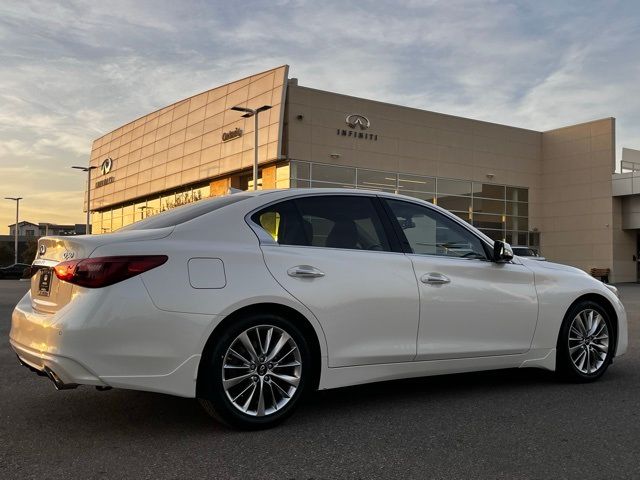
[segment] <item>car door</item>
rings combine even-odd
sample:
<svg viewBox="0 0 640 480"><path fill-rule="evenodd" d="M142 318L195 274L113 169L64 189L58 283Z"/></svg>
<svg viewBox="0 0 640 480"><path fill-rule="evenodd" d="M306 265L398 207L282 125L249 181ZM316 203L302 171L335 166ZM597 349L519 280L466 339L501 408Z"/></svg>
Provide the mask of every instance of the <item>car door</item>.
<svg viewBox="0 0 640 480"><path fill-rule="evenodd" d="M252 222L267 232L273 241L261 241L261 246L268 269L279 284L313 312L321 324L327 341L329 367L412 361L416 353L416 339L419 321L419 297L417 284L410 259L401 252L393 231L389 236L389 225L382 222L380 213L385 214L376 196L311 194L269 205L251 216Z"/></svg>
<svg viewBox="0 0 640 480"><path fill-rule="evenodd" d="M491 261L480 237L457 221L433 208L415 203L392 199L386 199L390 215L397 221L396 229L413 264L419 287L421 308L416 360L443 359L518 354L529 350L537 322L538 308L533 273L523 265L514 262L498 263Z"/></svg>

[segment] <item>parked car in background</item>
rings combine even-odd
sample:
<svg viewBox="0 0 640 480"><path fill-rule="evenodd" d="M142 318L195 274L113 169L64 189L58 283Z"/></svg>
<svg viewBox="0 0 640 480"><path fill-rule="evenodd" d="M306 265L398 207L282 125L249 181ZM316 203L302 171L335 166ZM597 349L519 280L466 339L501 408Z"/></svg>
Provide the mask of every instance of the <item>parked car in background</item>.
<svg viewBox="0 0 640 480"><path fill-rule="evenodd" d="M571 382L590 382L602 376L614 358L627 350L627 318L614 286L605 285L576 268L514 256L508 244L493 240L446 210L421 200L389 193L342 189L292 189L237 193L173 209L104 235L41 238L30 290L13 311L10 343L24 366L52 380L58 389L75 388L78 384L152 391L199 399L209 414L233 427L252 429L271 427L289 416L307 392L400 378L506 368L533 367L556 371ZM32 415L47 415L45 404Z"/></svg>
<svg viewBox="0 0 640 480"><path fill-rule="evenodd" d="M29 264L20 263L16 263L11 265L3 267L0 267L0 279L19 279L24 278L25 271L31 267Z"/></svg>
<svg viewBox="0 0 640 480"><path fill-rule="evenodd" d="M520 257L526 257L530 258L534 260L538 260L542 261L546 260L545 257L540 256L537 250L527 246L512 246L512 250L514 254Z"/></svg>

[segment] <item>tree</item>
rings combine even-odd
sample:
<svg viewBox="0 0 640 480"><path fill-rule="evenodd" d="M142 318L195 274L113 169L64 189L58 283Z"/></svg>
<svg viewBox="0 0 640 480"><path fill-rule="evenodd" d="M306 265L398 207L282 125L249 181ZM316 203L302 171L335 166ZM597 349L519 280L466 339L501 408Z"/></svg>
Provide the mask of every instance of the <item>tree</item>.
<svg viewBox="0 0 640 480"><path fill-rule="evenodd" d="M8 265L12 263L14 258L13 249L9 247L6 243L0 243L0 265Z"/></svg>
<svg viewBox="0 0 640 480"><path fill-rule="evenodd" d="M27 242L27 244L24 250L21 255L21 258L24 263L31 264L35 258L37 253L38 245L36 240L32 240Z"/></svg>

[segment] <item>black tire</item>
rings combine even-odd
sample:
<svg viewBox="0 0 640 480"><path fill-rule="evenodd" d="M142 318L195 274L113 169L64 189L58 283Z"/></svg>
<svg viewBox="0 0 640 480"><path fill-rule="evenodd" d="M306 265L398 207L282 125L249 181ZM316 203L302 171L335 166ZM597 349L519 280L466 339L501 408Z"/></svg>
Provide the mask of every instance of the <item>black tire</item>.
<svg viewBox="0 0 640 480"><path fill-rule="evenodd" d="M606 310L599 304L593 301L585 300L573 305L566 314L560 330L557 346L556 371L563 380L579 383L585 383L595 381L603 375L612 361L615 344L614 330L612 320ZM587 342L589 337L578 334L579 327L572 328L575 319L580 314L584 324L585 316L588 316L588 312L593 312L600 315L606 326L604 331L608 337L606 341L607 347L606 355L602 356L601 343L597 349L595 341L602 342L603 335L597 336L591 335L593 343L581 344ZM581 340L569 340L569 333L574 338L586 337ZM597 352L597 356L592 356L593 352ZM588 358L593 364L587 362Z"/></svg>
<svg viewBox="0 0 640 480"><path fill-rule="evenodd" d="M212 417L230 427L247 430L253 430L271 428L282 422L292 414L304 395L313 372L310 350L306 339L294 322L275 314L252 314L236 320L223 331L210 349L199 371L198 386L198 394L201 405ZM277 335L282 331L290 336L299 353L299 360L292 360L294 353L287 358L285 365L297 361L300 365L296 374L299 381L294 393L288 398L280 394L278 387L287 389L287 384L280 381L276 382L275 372L284 373L280 370L269 370L264 362L256 363L255 369L247 372L252 380L257 377L256 388L265 388L265 403L269 394L269 400L275 402L279 395L286 403L275 411L258 416L256 412L245 413L232 402L223 385L223 362L231 347L243 332L250 331L251 342L258 353L260 353L254 330L257 326L264 336L269 327L273 327L273 341L277 342ZM245 385L250 389L252 384L247 383L237 387L240 392ZM266 371L257 376L260 366L264 366ZM247 358L248 350L242 350L241 355ZM243 401L250 396L248 392L241 400ZM273 361L279 360L277 354ZM267 343L263 335L263 344ZM229 394L235 396L237 391ZM281 360L286 361L284 356ZM267 391L268 385L271 390Z"/></svg>

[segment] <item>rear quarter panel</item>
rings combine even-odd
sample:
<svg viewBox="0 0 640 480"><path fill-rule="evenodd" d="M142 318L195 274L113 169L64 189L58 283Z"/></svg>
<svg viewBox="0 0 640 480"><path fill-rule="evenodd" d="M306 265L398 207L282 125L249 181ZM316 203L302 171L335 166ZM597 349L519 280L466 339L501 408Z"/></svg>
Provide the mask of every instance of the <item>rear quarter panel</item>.
<svg viewBox="0 0 640 480"><path fill-rule="evenodd" d="M253 200L231 205L177 226L168 237L157 240L106 245L95 250L92 256L115 255L168 255L168 260L164 265L142 274L141 278L153 303L160 311L210 315L213 321L203 333L199 348L203 347L212 331L224 317L245 306L261 303L276 303L293 308L307 318L316 331L323 356L326 355L326 340L321 327L315 316L287 292L275 281L266 267L257 237L244 220L244 215L254 207ZM219 259L223 266L225 282L221 288L196 288L189 276L189 261L193 259Z"/></svg>

